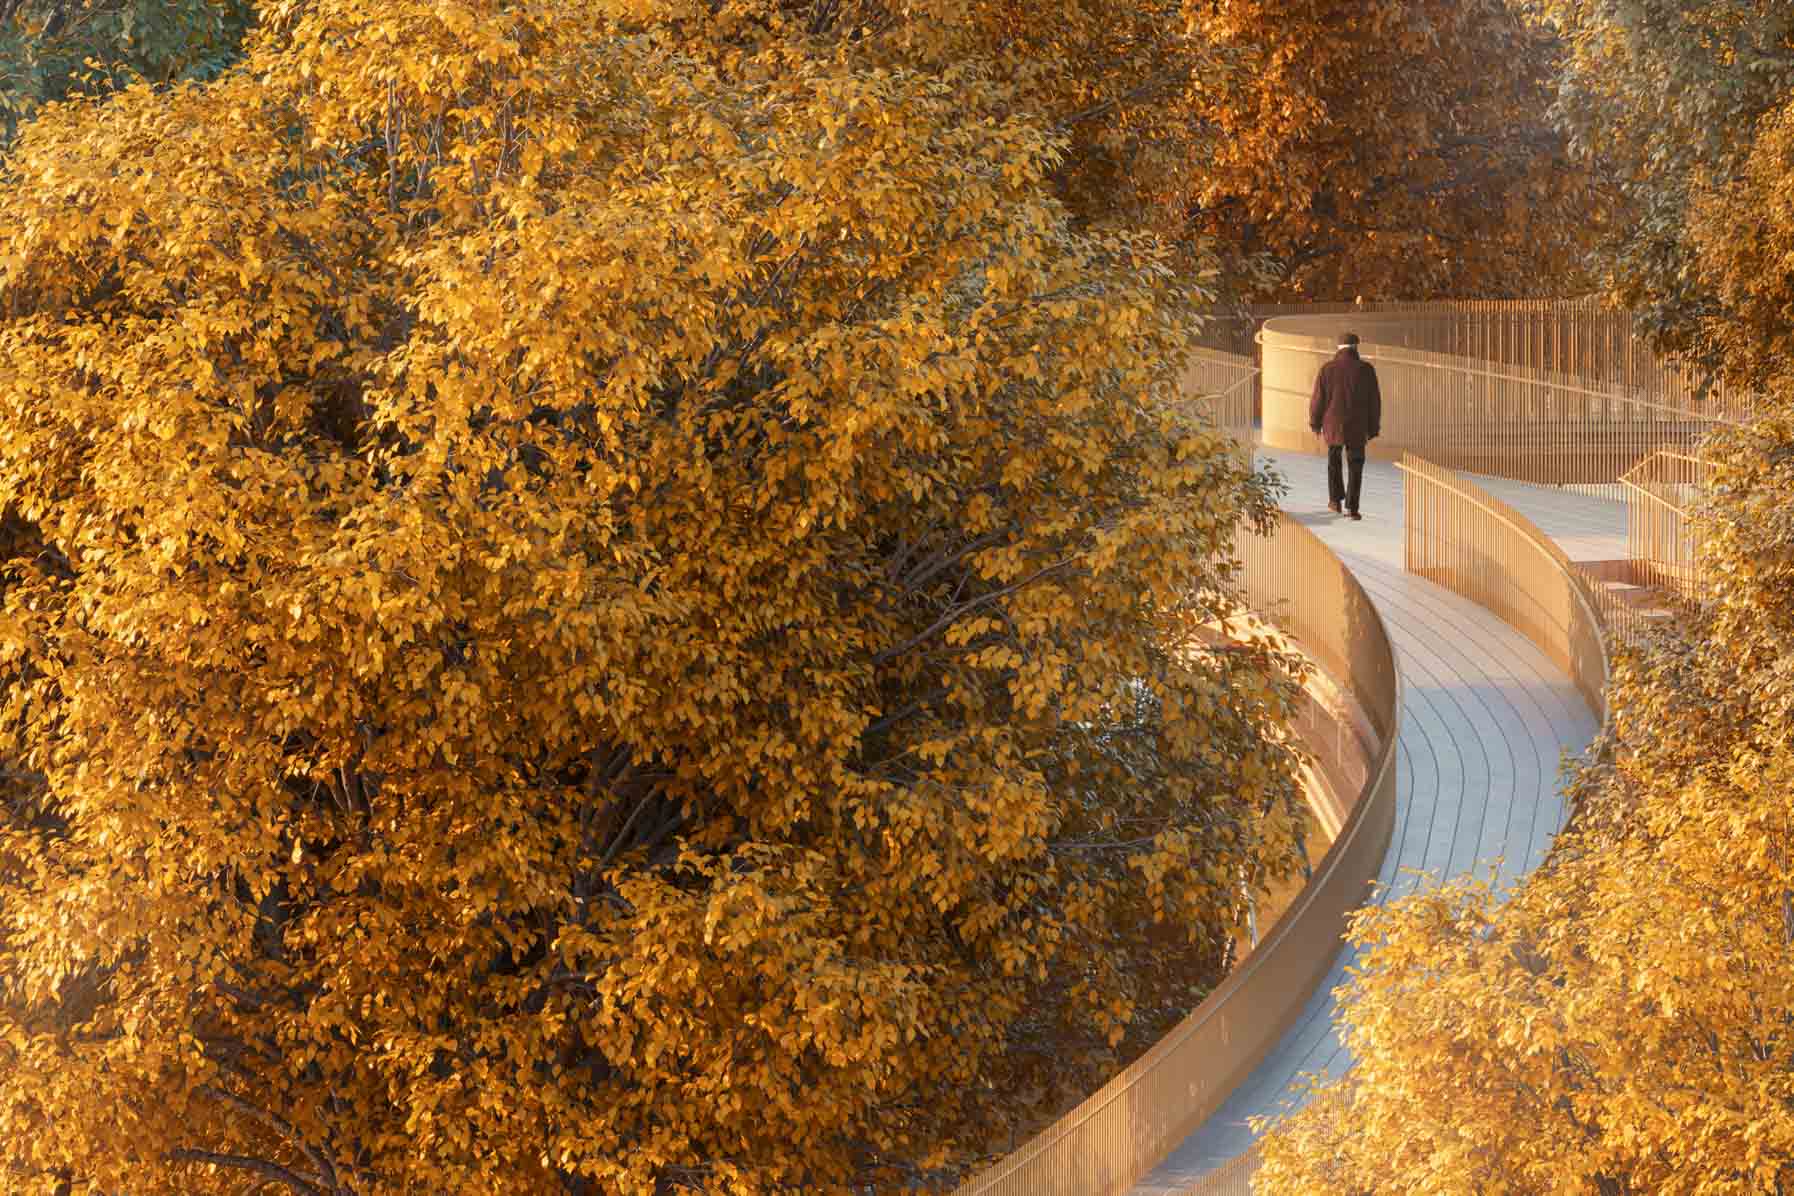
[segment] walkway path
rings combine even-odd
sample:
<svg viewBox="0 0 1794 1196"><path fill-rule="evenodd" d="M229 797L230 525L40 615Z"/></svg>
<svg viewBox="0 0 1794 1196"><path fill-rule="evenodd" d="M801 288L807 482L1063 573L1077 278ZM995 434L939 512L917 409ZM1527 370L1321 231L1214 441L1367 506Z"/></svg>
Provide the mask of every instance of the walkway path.
<svg viewBox="0 0 1794 1196"><path fill-rule="evenodd" d="M1500 860L1498 879L1505 886L1538 864L1566 814L1557 785L1561 756L1583 750L1597 728L1595 718L1566 675L1533 644L1479 605L1404 572L1401 475L1391 464L1367 463L1360 523L1327 513L1324 458L1264 452L1292 486L1284 508L1322 538L1355 572L1387 624L1404 684L1398 750L1398 803L1394 836L1380 876L1386 898L1414 888L1414 871L1452 876ZM1292 1094L1292 1081L1304 1073L1340 1074L1351 1062L1335 1033L1332 993L1355 953L1342 954L1291 1030L1224 1105L1133 1190L1136 1196L1166 1196L1247 1149L1253 1139L1246 1118L1277 1112ZM1616 559L1625 556L1624 505L1538 486L1477 478L1479 484L1528 516L1577 560Z"/></svg>

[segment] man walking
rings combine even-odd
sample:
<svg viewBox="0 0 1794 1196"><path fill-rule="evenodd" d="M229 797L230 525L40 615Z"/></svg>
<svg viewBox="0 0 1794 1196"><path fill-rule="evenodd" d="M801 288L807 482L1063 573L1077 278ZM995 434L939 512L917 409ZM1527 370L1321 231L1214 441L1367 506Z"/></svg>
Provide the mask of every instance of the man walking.
<svg viewBox="0 0 1794 1196"><path fill-rule="evenodd" d="M1353 521L1361 519L1359 504L1367 441L1380 435L1380 394L1375 368L1359 357L1359 335L1349 332L1342 336L1335 356L1320 369L1315 380L1309 415L1310 428L1328 444L1328 510L1338 513L1343 509ZM1348 474L1342 478L1342 457Z"/></svg>

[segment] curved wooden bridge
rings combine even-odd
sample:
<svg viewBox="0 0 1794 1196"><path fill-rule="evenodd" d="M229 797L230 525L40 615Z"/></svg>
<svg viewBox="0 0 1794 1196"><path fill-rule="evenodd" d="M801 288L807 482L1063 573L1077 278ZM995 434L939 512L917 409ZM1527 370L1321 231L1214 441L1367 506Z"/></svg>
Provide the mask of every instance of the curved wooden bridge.
<svg viewBox="0 0 1794 1196"><path fill-rule="evenodd" d="M1389 901L1431 877L1494 869L1499 886L1511 885L1541 861L1567 813L1558 786L1563 757L1585 749L1603 719L1608 636L1636 630L1643 616L1603 586L1678 575L1689 567L1689 529L1674 503L1707 429L1747 413L1746 399L1705 390L1683 370L1642 353L1613 317L1584 304L1420 304L1276 318L1259 335L1263 361L1215 352L1197 356L1184 390L1288 480L1284 527L1269 545L1243 543L1249 594L1321 664L1354 713L1311 712L1300 731L1317 753L1341 832L1312 882L1228 980L1138 1062L1032 1141L961 1187L961 1196L1117 1196L1121 1194L1246 1196L1255 1159L1249 1120L1288 1109L1303 1074L1339 1075L1351 1062L1337 1035L1332 993L1351 961L1339 938L1346 912L1361 900ZM1385 434L1366 469L1362 523L1326 512L1323 461L1305 423L1312 374L1349 326L1383 379ZM1663 459L1678 462L1675 484L1654 485L1643 475ZM1470 481L1453 469L1493 474Z"/></svg>
<svg viewBox="0 0 1794 1196"><path fill-rule="evenodd" d="M1397 744L1397 827L1378 877L1384 901L1412 888L1421 873L1444 877L1498 864L1500 880L1509 883L1538 864L1566 814L1557 783L1561 758L1586 748L1600 722L1570 678L1536 645L1486 608L1404 570L1403 477L1392 464L1367 462L1362 522L1353 524L1327 512L1322 461L1296 453L1269 453L1271 463L1292 485L1284 508L1328 543L1365 586L1388 628L1403 683ZM1341 1074L1350 1061L1335 1032L1332 991L1355 956L1349 948L1340 954L1294 1025L1222 1106L1131 1190L1141 1196L1216 1190L1199 1182L1248 1151L1254 1141L1246 1120L1279 1112L1303 1073ZM1625 553L1625 509L1619 502L1518 483L1483 482L1583 560L1608 560Z"/></svg>

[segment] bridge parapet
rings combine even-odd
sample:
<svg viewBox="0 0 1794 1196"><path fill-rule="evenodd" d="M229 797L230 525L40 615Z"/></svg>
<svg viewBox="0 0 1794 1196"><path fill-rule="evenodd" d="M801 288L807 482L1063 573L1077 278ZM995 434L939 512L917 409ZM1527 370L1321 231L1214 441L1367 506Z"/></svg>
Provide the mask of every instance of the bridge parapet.
<svg viewBox="0 0 1794 1196"><path fill-rule="evenodd" d="M1305 733L1326 742L1316 754L1334 792L1354 795L1338 834L1307 886L1238 966L1188 1017L1108 1084L1026 1144L961 1186L958 1196L1107 1196L1124 1191L1217 1108L1294 1022L1340 948L1348 915L1366 899L1388 847L1395 822L1399 684L1392 646L1380 616L1350 569L1307 528L1285 516L1268 538L1242 532L1239 544L1249 605L1290 634L1354 700L1375 737L1360 750L1351 719L1325 720Z"/></svg>
<svg viewBox="0 0 1794 1196"><path fill-rule="evenodd" d="M1691 452L1716 424L1743 419L1750 407L1746 398L1690 384L1684 368L1656 361L1648 370L1632 355L1586 352L1576 341L1577 324L1570 322L1547 339L1508 341L1479 326L1477 313L1408 311L1274 317L1261 330L1264 445L1313 454L1323 447L1308 427L1307 414L1314 376L1348 328L1362 337L1361 354L1377 367L1383 398L1382 436L1369 446L1371 456L1395 460L1408 451L1449 468L1523 481L1558 484L1611 485L1657 451Z"/></svg>

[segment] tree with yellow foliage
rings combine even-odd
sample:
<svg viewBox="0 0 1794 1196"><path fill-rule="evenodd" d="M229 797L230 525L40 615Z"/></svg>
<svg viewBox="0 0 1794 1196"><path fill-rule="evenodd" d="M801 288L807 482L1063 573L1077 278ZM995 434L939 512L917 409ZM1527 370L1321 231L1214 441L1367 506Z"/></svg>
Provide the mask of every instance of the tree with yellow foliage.
<svg viewBox="0 0 1794 1196"><path fill-rule="evenodd" d="M1278 294L1291 299L1506 297L1579 292L1588 285L1585 258L1616 208L1604 176L1570 154L1570 139L1549 119L1561 41L1505 0L1210 0L1187 5L1190 23L1217 63L1190 98L1189 119L1205 131L1209 152L1190 178L1185 217L1190 232L1211 235L1233 255L1267 254L1278 266Z"/></svg>
<svg viewBox="0 0 1794 1196"><path fill-rule="evenodd" d="M841 0L803 10L833 29L881 29L872 51L884 62L946 67L969 58L997 64L1018 100L1064 138L1064 153L1051 172L1054 192L1081 223L1153 229L1178 249L1181 266L1222 269L1222 300L1273 294L1311 298L1539 295L1542 287L1577 293L1591 284L1584 260L1616 211L1607 177L1571 155L1571 138L1549 118L1562 41L1507 0L1209 0L1079 0L1042 7L1008 0L918 0L896 7L873 0Z"/></svg>
<svg viewBox="0 0 1794 1196"><path fill-rule="evenodd" d="M1693 194L1683 235L1686 256L1695 262L1694 274L1712 300L1683 333L1711 355L1734 383L1755 390L1773 390L1784 405L1794 394L1794 372L1787 367L1794 340L1787 315L1794 296L1794 273L1787 266L1794 248L1794 146L1794 83L1778 104L1755 123L1737 170L1723 182L1711 181Z"/></svg>
<svg viewBox="0 0 1794 1196"><path fill-rule="evenodd" d="M1166 404L1192 325L1189 296L1152 238L1080 225L1054 195L1068 140L997 56L952 53L912 25L841 22L836 6L600 0L296 0L266 5L243 62L214 80L50 106L24 129L0 176L0 1176L14 1193L821 1192L942 1182L1081 1092L1203 995L1251 890L1294 866L1299 813L1290 752L1279 742L1294 666L1265 645L1217 648L1203 631L1236 610L1228 554L1237 524L1269 517L1269 493L1219 434Z"/></svg>
<svg viewBox="0 0 1794 1196"><path fill-rule="evenodd" d="M1699 264L1690 225L1708 195L1736 185L1757 140L1761 120L1784 105L1794 87L1794 7L1764 0L1523 0L1524 7L1546 22L1565 46L1553 112L1578 158L1595 163L1624 199L1626 218L1607 223L1601 255L1610 291L1656 342L1719 367L1726 350L1707 344L1703 324L1728 315L1707 268ZM1749 209L1734 208L1734 216L1751 221Z"/></svg>

